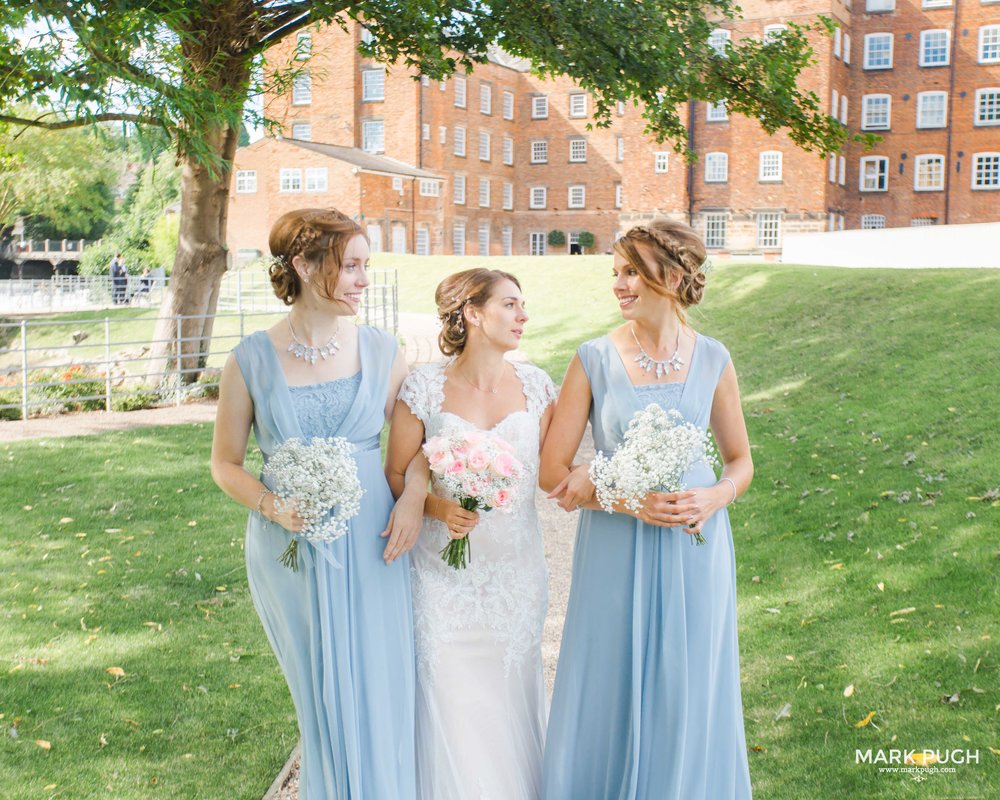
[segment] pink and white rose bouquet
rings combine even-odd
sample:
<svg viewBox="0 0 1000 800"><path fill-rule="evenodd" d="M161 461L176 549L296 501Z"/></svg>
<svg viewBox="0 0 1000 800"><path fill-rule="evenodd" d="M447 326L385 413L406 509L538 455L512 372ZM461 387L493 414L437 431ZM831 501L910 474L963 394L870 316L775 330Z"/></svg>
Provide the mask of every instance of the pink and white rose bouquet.
<svg viewBox="0 0 1000 800"><path fill-rule="evenodd" d="M513 506L523 467L510 444L496 435L479 431L462 431L449 429L430 439L424 444L423 451L428 459L432 471L449 494L466 510L474 510L511 512ZM442 551L442 559L455 569L467 567L469 557L469 545L467 536L460 539L453 539Z"/></svg>

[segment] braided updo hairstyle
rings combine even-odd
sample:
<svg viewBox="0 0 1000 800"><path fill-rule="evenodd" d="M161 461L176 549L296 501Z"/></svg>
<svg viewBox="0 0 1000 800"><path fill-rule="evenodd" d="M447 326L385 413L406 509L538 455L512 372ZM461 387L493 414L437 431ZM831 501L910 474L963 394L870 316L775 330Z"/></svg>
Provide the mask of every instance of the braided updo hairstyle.
<svg viewBox="0 0 1000 800"><path fill-rule="evenodd" d="M301 280L291 261L299 254L309 262L319 265L317 291L325 298L332 299L340 276L343 253L350 239L357 235L365 236L359 224L336 209L298 209L284 214L276 220L269 233L269 248L273 257L268 272L275 295L286 305L292 305L303 290Z"/></svg>
<svg viewBox="0 0 1000 800"><path fill-rule="evenodd" d="M520 283L514 275L503 271L475 268L453 274L445 278L436 288L435 296L441 327L438 339L440 351L447 356L461 354L466 346L467 338L465 310L466 306L481 307L490 299L497 284L504 280L510 280L520 289Z"/></svg>
<svg viewBox="0 0 1000 800"><path fill-rule="evenodd" d="M666 218L657 218L648 223L632 228L613 244L614 250L639 272L645 282L654 292L673 298L681 311L700 302L703 296L707 276L703 270L707 255L704 243L691 227L684 223ZM675 271L680 272L680 281L675 294L669 287L669 281ZM655 265L655 269L641 256L640 247Z"/></svg>

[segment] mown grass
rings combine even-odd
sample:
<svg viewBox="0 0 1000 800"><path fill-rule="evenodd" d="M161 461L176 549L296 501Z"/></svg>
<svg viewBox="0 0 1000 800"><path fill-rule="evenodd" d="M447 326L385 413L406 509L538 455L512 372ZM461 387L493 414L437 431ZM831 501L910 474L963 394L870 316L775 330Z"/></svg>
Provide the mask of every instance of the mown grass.
<svg viewBox="0 0 1000 800"><path fill-rule="evenodd" d="M1000 689L997 641L1000 436L994 421L1000 363L996 354L998 272L968 270L837 270L768 265L718 267L703 306L691 315L694 327L728 345L740 376L756 467L754 486L732 511L736 542L744 706L756 798L992 798L1000 795ZM215 489L207 474L210 428L192 426L4 446L0 512L0 732L15 726L19 737L0 736L0 796L26 798L260 797L295 741L295 724L288 694L249 601L241 549L244 514ZM608 289L608 259L569 258L492 263L520 275L533 317L525 337L526 352L559 379L577 342L603 333L617 317ZM979 750L979 762L916 780L855 763L855 749ZM477 259L402 259L399 273L404 310L428 311L438 278Z"/></svg>

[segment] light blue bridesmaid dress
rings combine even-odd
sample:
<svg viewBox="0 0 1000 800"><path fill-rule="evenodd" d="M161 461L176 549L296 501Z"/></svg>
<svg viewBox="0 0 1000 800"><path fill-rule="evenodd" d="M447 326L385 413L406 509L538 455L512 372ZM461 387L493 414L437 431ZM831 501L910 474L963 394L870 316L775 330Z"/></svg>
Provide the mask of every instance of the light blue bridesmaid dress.
<svg viewBox="0 0 1000 800"><path fill-rule="evenodd" d="M357 376L304 387L288 387L270 337L262 331L245 338L234 351L254 405L254 431L265 460L284 439L342 435L355 445L358 474L365 491L359 513L351 520L349 533L333 542L316 545L300 540L297 573L277 562L290 538L285 529L251 512L246 537L246 562L252 598L290 689L302 739L300 800L410 800L415 797L415 752L414 737L415 669L408 557L403 557L386 566L382 558L385 540L380 537L394 503L381 466L379 441L396 343L392 336L373 328L359 326L361 371Z"/></svg>
<svg viewBox="0 0 1000 800"><path fill-rule="evenodd" d="M544 800L744 800L751 797L739 678L733 539L727 512L723 508L702 527L707 543L699 547L682 529L649 526L628 515L582 510L575 547L572 582L552 702L543 769ZM686 382L634 388L616 348L607 337L586 342L577 350L594 395L590 416L596 448L609 454L620 444L632 415L652 402L681 411L686 420L704 428L708 425L714 392L730 355L718 341L698 335ZM714 485L717 476L703 461L690 469L684 479L689 488Z"/></svg>

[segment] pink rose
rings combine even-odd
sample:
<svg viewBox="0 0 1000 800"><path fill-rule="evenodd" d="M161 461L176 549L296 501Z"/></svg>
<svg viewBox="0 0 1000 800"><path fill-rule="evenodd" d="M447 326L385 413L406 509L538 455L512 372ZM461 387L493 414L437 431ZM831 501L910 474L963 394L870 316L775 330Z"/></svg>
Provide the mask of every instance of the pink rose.
<svg viewBox="0 0 1000 800"><path fill-rule="evenodd" d="M425 451L431 450L436 451L442 451L447 449L447 443L443 436L436 436L427 440L424 446Z"/></svg>
<svg viewBox="0 0 1000 800"><path fill-rule="evenodd" d="M466 469L466 464L461 458L456 458L446 467L445 473L449 475L461 475Z"/></svg>
<svg viewBox="0 0 1000 800"><path fill-rule="evenodd" d="M463 434L464 441L473 445L477 444L481 444L486 438L483 433L476 431L468 431Z"/></svg>
<svg viewBox="0 0 1000 800"><path fill-rule="evenodd" d="M503 452L497 454L493 462L493 470L502 477L511 477L514 471L514 459L509 453Z"/></svg>
<svg viewBox="0 0 1000 800"><path fill-rule="evenodd" d="M501 489L497 491L494 500L493 505L497 508L503 509L509 505L511 498L511 493L505 489Z"/></svg>
<svg viewBox="0 0 1000 800"><path fill-rule="evenodd" d="M483 470L488 466L489 462L488 456L482 449L477 447L469 452L467 456L467 460L469 469L478 472Z"/></svg>
<svg viewBox="0 0 1000 800"><path fill-rule="evenodd" d="M444 450L436 449L429 452L428 459L429 463L432 468L439 466L444 461L448 454Z"/></svg>

